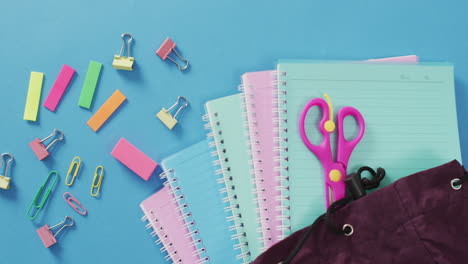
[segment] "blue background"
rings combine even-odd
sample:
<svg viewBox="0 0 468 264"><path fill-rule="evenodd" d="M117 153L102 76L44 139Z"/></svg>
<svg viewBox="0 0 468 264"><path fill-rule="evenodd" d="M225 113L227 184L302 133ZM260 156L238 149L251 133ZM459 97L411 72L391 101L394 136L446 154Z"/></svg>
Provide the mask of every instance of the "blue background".
<svg viewBox="0 0 468 264"><path fill-rule="evenodd" d="M0 190L0 263L13 263L164 263L163 256L140 220L142 213L139 207L140 202L162 186L156 174L146 183L109 155L119 137L124 137L158 162L165 157L204 138L205 133L201 117L204 113L203 104L208 100L235 93L242 72L274 69L276 59L363 59L416 54L424 61L450 61L456 65L456 89L461 135L467 134L466 83L468 79L466 1L395 0L391 1L374 0L332 1L328 0L280 1L159 1L95 1L61 1L55 0L21 1L3 1L0 19L1 37L0 60L0 152L11 152L16 159L12 177L13 182L11 190ZM55 114L41 106L38 123L23 121L23 114L30 71L45 72L42 98L43 102L63 64L72 66L77 71ZM60 171L60 181L39 218L34 221L27 220L25 213L38 187L52 169ZM116 89L120 89L129 99L118 112L97 134L85 124L89 118ZM92 109L88 110L76 106L90 59L104 64ZM34 230L45 224L53 225L61 221L66 214L75 218L76 226L59 237L59 244L49 249L44 248ZM56 127L65 133L66 140L58 145L46 161L39 162L27 144L36 137L45 138ZM166 129L154 115L163 107L169 107L179 95L186 96L191 104L173 131ZM174 64L162 60L153 53L168 35L177 43L180 53L192 62L189 70L181 73ZM120 36L125 31L134 35L132 50L136 63L133 73L111 68L113 55L119 52L121 43ZM106 171L100 199L95 199L88 194L94 170L97 165L103 165ZM73 187L65 186L64 181L71 159L78 154L83 160L82 169ZM79 216L60 198L64 191L70 191L88 208L89 216ZM462 149L467 145L466 137L461 136Z"/></svg>

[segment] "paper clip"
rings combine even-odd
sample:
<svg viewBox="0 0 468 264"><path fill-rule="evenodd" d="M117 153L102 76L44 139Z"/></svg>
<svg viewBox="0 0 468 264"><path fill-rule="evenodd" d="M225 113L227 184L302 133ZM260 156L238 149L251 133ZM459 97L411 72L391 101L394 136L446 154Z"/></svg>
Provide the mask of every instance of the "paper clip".
<svg viewBox="0 0 468 264"><path fill-rule="evenodd" d="M10 187L10 183L11 179L8 174L11 167L14 161L14 157L10 154L8 153L4 153L0 155L0 170L5 162L5 168L4 173L0 172L0 188L5 189L9 189ZM7 158L5 157L9 157L9 159L7 162Z"/></svg>
<svg viewBox="0 0 468 264"><path fill-rule="evenodd" d="M91 196L96 197L99 195L104 173L104 169L102 166L98 166L95 171L95 172L93 180L90 191Z"/></svg>
<svg viewBox="0 0 468 264"><path fill-rule="evenodd" d="M36 219L46 202L51 192L54 188L57 182L58 178L58 173L55 171L51 171L46 179L37 192L27 212L27 217L31 220L32 220ZM54 179L52 181L51 186L47 188L46 192L44 194L44 189L49 181L49 180L53 174ZM31 217L31 212L34 207L37 211ZM38 204L39 199L42 195L42 198Z"/></svg>
<svg viewBox="0 0 468 264"><path fill-rule="evenodd" d="M156 52L156 54L164 60L167 58L177 65L178 69L182 71L187 69L189 65L189 61L180 56L176 49L175 50L176 45L170 38L166 38L166 39L160 47ZM178 63L177 63L175 59L174 59L169 56L171 52L174 52L177 57L182 61L185 62L185 66L183 67Z"/></svg>
<svg viewBox="0 0 468 264"><path fill-rule="evenodd" d="M132 71L133 69L134 57L131 57L130 47L133 39L132 35L128 33L125 33L121 35L122 40L122 44L119 55L114 55L114 59L112 64L113 68L117 69L124 70ZM126 45L127 49L127 56L122 56ZM126 36L130 37L129 38L128 41L124 41Z"/></svg>
<svg viewBox="0 0 468 264"><path fill-rule="evenodd" d="M57 239L56 238L59 233L66 227L70 227L74 225L74 221L70 216L66 216L64 220L61 222L51 227L50 228L47 224L36 230L45 247L48 248L53 245L57 243ZM59 230L54 234L53 234L51 230L60 226L61 226ZM68 218L71 222L70 224L66 224L67 220Z"/></svg>
<svg viewBox="0 0 468 264"><path fill-rule="evenodd" d="M86 209L71 193L67 192L66 191L63 195L64 200L66 201L68 205L74 209L75 211L81 215L85 215L87 214L87 210Z"/></svg>
<svg viewBox="0 0 468 264"><path fill-rule="evenodd" d="M71 163L65 180L65 184L68 186L72 186L77 175L80 169L81 163L81 158L77 156L73 158ZM69 180L69 175L70 177L73 172L73 175L70 181Z"/></svg>
<svg viewBox="0 0 468 264"><path fill-rule="evenodd" d="M178 115L183 108L188 107L189 103L187 99L186 98L182 96L178 96L176 102L166 110L165 108L162 108L160 112L156 115L161 121L164 125L165 125L171 130L178 122L176 119ZM177 110L175 114L172 116L169 112L175 107L180 104L180 106ZM182 104L182 101L186 102Z"/></svg>
<svg viewBox="0 0 468 264"><path fill-rule="evenodd" d="M51 147L56 143L64 139L64 135L60 130L56 129L54 129L52 134L41 140L37 138L29 144L31 148L38 158L40 160L42 160L49 156L50 154L48 151L50 147ZM57 134L60 134L60 137L57 138L52 141L49 145L45 146L43 142L51 138Z"/></svg>

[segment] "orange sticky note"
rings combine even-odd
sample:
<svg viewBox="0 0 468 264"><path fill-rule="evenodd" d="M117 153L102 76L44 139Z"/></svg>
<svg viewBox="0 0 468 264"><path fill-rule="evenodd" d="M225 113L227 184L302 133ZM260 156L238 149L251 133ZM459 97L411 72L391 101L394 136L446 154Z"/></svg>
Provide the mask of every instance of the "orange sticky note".
<svg viewBox="0 0 468 264"><path fill-rule="evenodd" d="M108 119L119 107L126 99L125 95L117 89L114 93L87 122L88 126L96 132Z"/></svg>

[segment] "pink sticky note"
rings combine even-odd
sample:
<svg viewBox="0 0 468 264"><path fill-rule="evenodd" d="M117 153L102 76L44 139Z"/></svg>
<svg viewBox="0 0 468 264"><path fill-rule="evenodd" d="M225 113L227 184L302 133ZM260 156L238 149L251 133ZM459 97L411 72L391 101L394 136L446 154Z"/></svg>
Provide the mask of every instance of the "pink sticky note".
<svg viewBox="0 0 468 264"><path fill-rule="evenodd" d="M67 88L69 83L74 75L75 71L74 69L67 65L63 65L63 66L56 80L53 85L51 90L48 95L44 103L44 107L45 107L50 110L55 112L56 109L61 99Z"/></svg>
<svg viewBox="0 0 468 264"><path fill-rule="evenodd" d="M110 154L122 163L139 176L145 180L149 179L158 165L158 164L138 149L123 138L121 138L116 145Z"/></svg>

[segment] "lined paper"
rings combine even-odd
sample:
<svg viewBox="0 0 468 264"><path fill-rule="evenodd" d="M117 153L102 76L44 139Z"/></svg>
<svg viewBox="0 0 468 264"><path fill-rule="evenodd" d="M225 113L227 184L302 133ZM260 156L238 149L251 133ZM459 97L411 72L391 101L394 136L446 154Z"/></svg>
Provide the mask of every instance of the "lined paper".
<svg viewBox="0 0 468 264"><path fill-rule="evenodd" d="M290 185L291 221L292 233L310 224L325 211L324 179L322 166L318 160L305 146L300 138L298 127L299 116L306 103L313 98L322 97L325 93L329 94L333 104L335 114L341 107L352 106L359 110L365 119L366 127L365 135L352 154L348 166L348 173L355 171L361 166L382 167L388 173L382 185L387 185L404 176L442 164L453 159L461 160L457 118L455 101L453 67L447 64L380 64L360 62L301 62L281 61L278 67L279 71L287 74L280 77L280 81L285 82L282 88L288 93L282 98L287 100L287 127ZM318 130L314 116L308 116L306 130L313 143L317 142ZM345 119L345 130L351 133L357 129L353 120Z"/></svg>

